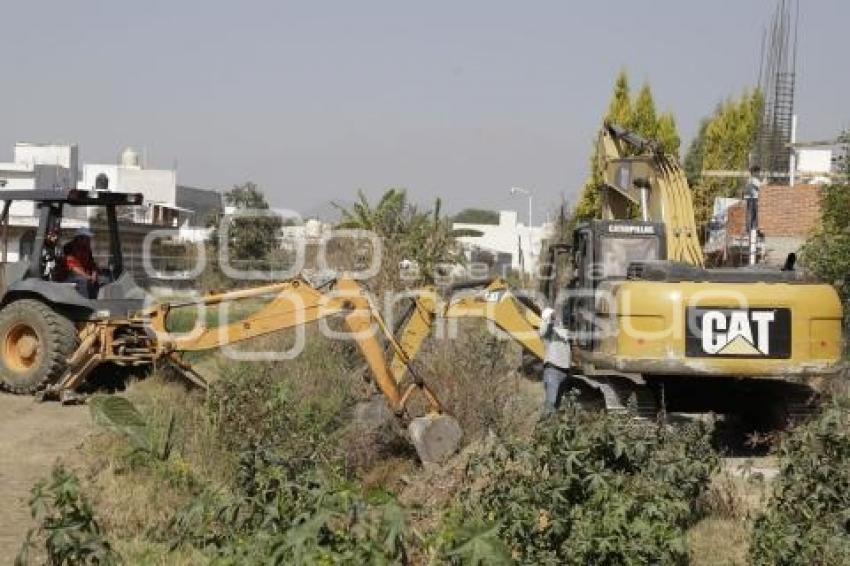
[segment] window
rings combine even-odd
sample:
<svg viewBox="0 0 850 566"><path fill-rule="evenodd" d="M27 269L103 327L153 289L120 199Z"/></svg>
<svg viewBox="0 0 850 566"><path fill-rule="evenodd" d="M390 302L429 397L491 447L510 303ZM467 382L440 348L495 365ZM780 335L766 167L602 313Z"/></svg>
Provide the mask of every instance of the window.
<svg viewBox="0 0 850 566"><path fill-rule="evenodd" d="M95 180L95 190L101 190L105 191L109 189L109 180L108 176L104 173L99 173Z"/></svg>
<svg viewBox="0 0 850 566"><path fill-rule="evenodd" d="M34 229L29 229L22 234L19 240L19 261L27 261L32 257L36 233Z"/></svg>
<svg viewBox="0 0 850 566"><path fill-rule="evenodd" d="M607 278L626 277L629 263L658 259L658 238L613 238L603 237L599 262L602 269L602 277Z"/></svg>

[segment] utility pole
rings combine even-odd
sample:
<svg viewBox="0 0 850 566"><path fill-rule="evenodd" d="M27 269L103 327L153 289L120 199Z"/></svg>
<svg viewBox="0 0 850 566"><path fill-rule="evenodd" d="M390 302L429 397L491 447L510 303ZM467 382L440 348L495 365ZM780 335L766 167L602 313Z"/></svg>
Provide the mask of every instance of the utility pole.
<svg viewBox="0 0 850 566"><path fill-rule="evenodd" d="M511 187L509 192L513 195L520 194L525 194L528 198L528 223L529 229L532 225L533 217L532 218L533 206L532 207L533 199L533 194L530 190L519 187Z"/></svg>
<svg viewBox="0 0 850 566"><path fill-rule="evenodd" d="M797 167L796 158L796 149L794 145L796 142L797 116L795 113L792 117L790 140L789 163L789 187L793 188L796 181L796 171Z"/></svg>
<svg viewBox="0 0 850 566"><path fill-rule="evenodd" d="M510 188L510 194L514 195L521 194L528 196L528 223L527 227L528 243L527 253L529 254L529 261L530 263L533 245L532 240L533 203L533 195L532 191L524 188L515 186Z"/></svg>

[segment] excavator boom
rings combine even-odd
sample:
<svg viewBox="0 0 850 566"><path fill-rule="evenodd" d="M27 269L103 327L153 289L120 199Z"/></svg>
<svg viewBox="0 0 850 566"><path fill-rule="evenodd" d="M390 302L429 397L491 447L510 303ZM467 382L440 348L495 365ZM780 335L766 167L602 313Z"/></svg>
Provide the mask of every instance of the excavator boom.
<svg viewBox="0 0 850 566"><path fill-rule="evenodd" d="M494 324L525 350L542 361L544 357L544 346L539 334L540 316L534 303L517 294L504 280L498 279L467 282L450 287L448 297L443 297L432 287L417 290L411 296L413 305L409 315L402 325L398 340L401 348L394 353L390 366L390 371L396 382L401 382L411 366L411 360L417 356L425 340L430 334L437 321L464 318L474 318L486 320Z"/></svg>
<svg viewBox="0 0 850 566"><path fill-rule="evenodd" d="M407 369L411 378L405 387L390 371L379 336L388 343L396 358L411 361L395 338L365 289L353 279L344 276L336 280L332 289L325 291L311 286L306 280L299 278L257 288L210 295L191 302L157 304L126 320L108 319L93 321L81 332L81 345L69 359L68 368L60 381L46 392L63 395L77 388L95 368L102 364L143 365L165 360L196 385L206 388L206 382L179 356L183 352L216 349L270 333L301 326L331 317L341 316L369 367L375 383L396 415L403 416L412 396L418 393L424 395L429 414L411 420L410 429L414 445L423 461L439 461L454 452L460 439L460 427L454 419L442 414L439 400L412 368ZM202 315L211 307L217 307L220 315L236 302L272 296L271 300L256 311L240 320L208 328L201 315L193 331L175 334L168 327L169 316L176 308L193 306Z"/></svg>
<svg viewBox="0 0 850 566"><path fill-rule="evenodd" d="M665 223L666 229L667 260L704 267L704 258L695 223L692 196L684 172L674 157L665 154L657 144L617 125L606 123L600 132L597 152L604 179L601 189L603 194L602 219L607 220L630 220L630 211L639 206L642 221Z"/></svg>

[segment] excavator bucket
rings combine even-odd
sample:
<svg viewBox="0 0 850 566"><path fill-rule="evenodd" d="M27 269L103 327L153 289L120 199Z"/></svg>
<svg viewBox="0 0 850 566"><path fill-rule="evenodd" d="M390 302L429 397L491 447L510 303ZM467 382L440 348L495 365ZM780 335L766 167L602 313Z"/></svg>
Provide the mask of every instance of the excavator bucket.
<svg viewBox="0 0 850 566"><path fill-rule="evenodd" d="M458 450L462 436L462 431L458 421L449 415L441 414L430 414L425 416L414 418L408 426L408 430L411 442L423 464L428 463L442 464Z"/></svg>
<svg viewBox="0 0 850 566"><path fill-rule="evenodd" d="M420 417L413 418L408 425L408 434L405 438L399 418L392 412L383 396L376 396L371 399L357 404L354 411L354 420L362 430L367 431L380 442L392 443L404 438L414 447L421 462L426 463L441 464L456 452L459 447L462 431L456 419L448 415L433 413Z"/></svg>

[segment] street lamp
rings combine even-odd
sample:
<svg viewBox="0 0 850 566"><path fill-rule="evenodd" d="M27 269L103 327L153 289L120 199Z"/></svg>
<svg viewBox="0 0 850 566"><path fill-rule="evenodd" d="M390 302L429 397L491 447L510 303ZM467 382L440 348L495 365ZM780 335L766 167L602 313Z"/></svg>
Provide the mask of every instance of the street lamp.
<svg viewBox="0 0 850 566"><path fill-rule="evenodd" d="M511 187L509 192L513 195L521 194L528 196L528 224L527 228L528 246L527 254L530 263L532 260L532 232L531 228L532 224L533 198L533 194L530 190L519 187ZM525 269L523 266L523 272Z"/></svg>
<svg viewBox="0 0 850 566"><path fill-rule="evenodd" d="M510 187L510 194L515 195L520 194L527 195L528 199L528 226L530 230L532 223L532 211L533 193L529 190L519 187Z"/></svg>

